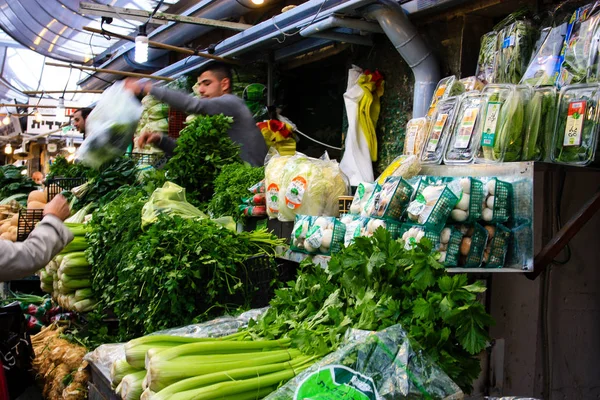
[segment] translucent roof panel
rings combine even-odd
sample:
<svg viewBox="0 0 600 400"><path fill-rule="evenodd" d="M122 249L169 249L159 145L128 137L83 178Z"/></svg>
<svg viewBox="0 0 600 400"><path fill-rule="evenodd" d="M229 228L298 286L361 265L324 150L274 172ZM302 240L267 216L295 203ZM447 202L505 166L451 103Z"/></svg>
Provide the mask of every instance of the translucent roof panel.
<svg viewBox="0 0 600 400"><path fill-rule="evenodd" d="M0 28L11 37L24 46L42 55L56 59L69 62L83 63L88 61L118 41L108 40L100 35L94 35L82 29L87 26L100 29L100 18L78 14L80 0L0 0ZM92 2L100 4L148 11L152 11L159 4L157 0L98 0ZM129 34L134 31L141 22L133 20L114 20L110 26L112 31L124 34ZM162 10L174 1L164 1Z"/></svg>

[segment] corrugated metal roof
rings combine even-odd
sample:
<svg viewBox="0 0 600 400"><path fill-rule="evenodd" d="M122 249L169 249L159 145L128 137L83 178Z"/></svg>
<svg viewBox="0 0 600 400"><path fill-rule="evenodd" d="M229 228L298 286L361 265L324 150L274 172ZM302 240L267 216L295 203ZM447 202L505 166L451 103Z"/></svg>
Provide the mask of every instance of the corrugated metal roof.
<svg viewBox="0 0 600 400"><path fill-rule="evenodd" d="M93 18L78 13L79 5L79 0L0 0L0 28L11 37L24 46L40 54L59 60L78 63L85 63L118 41L107 39L99 35L94 35L82 30L87 26L100 28L100 17ZM157 6L158 0L104 0L93 2L114 6L151 11ZM116 20L110 25L112 31L124 34L131 34L141 22L130 20ZM165 1L163 7L167 6L173 1Z"/></svg>

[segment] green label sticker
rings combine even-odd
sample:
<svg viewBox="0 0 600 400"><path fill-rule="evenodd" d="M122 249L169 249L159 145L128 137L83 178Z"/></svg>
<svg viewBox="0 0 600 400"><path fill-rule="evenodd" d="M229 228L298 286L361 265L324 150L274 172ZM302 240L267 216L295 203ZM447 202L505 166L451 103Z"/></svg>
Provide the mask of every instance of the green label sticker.
<svg viewBox="0 0 600 400"><path fill-rule="evenodd" d="M378 393L373 380L347 367L339 365L331 365L322 368L311 374L300 383L294 395L294 400L378 400L382 398Z"/></svg>
<svg viewBox="0 0 600 400"><path fill-rule="evenodd" d="M365 194L365 188L363 184L361 183L360 183L357 189L358 198L362 200Z"/></svg>
<svg viewBox="0 0 600 400"><path fill-rule="evenodd" d="M481 142L482 146L487 147L493 147L495 143L495 140L498 122L498 118L502 103L498 102L489 102L487 107L486 114L482 131L482 135Z"/></svg>

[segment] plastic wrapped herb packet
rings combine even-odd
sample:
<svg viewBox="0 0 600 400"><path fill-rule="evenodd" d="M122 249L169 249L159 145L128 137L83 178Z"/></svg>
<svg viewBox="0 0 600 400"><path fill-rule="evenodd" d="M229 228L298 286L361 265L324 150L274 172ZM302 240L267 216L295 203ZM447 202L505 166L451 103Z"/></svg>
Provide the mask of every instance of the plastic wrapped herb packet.
<svg viewBox="0 0 600 400"><path fill-rule="evenodd" d="M444 164L467 164L473 162L479 142L479 137L476 137L475 127L480 114L480 110L483 98L482 94L475 92L469 92L462 97L456 113L456 117L451 129L449 142L444 157Z"/></svg>
<svg viewBox="0 0 600 400"><path fill-rule="evenodd" d="M448 141L450 136L451 130L459 103L459 97L451 97L439 102L437 108L432 117L428 132L425 141L421 155L421 164L441 164Z"/></svg>
<svg viewBox="0 0 600 400"><path fill-rule="evenodd" d="M598 103L600 96L600 84L582 84L563 87L560 93L553 143L552 160L558 163L581 166L587 166L595 160L598 137L598 124L599 120Z"/></svg>

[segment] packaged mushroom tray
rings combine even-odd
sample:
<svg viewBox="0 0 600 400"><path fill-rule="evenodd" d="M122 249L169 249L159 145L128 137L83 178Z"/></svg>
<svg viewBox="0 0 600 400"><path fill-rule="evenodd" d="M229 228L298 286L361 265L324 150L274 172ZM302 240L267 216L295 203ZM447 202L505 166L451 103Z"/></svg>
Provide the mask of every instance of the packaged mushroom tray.
<svg viewBox="0 0 600 400"><path fill-rule="evenodd" d="M317 217L313 216L297 215L292 232L291 241L291 250L309 254L331 255L341 250L344 242L344 237L346 229L345 225L333 217Z"/></svg>
<svg viewBox="0 0 600 400"><path fill-rule="evenodd" d="M347 214L340 217L340 221L344 224L345 228L344 242L344 246L347 247L351 245L356 237L371 237L377 230L381 228L389 231L393 239L399 239L401 232L401 223L398 221L387 219L373 218L351 214Z"/></svg>

